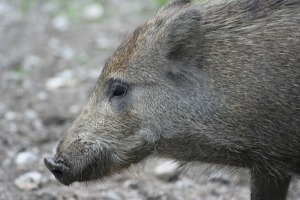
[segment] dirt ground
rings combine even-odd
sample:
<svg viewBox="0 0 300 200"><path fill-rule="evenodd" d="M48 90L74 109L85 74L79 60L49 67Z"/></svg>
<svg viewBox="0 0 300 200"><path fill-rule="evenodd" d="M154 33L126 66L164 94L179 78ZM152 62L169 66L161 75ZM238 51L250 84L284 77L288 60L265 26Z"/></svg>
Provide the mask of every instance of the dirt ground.
<svg viewBox="0 0 300 200"><path fill-rule="evenodd" d="M155 13L164 1L112 0L93 1L89 0L46 0L42 1L34 0L0 0L0 173L0 200L81 200L103 199L108 200L174 200L203 199L210 200L249 199L249 180L246 173L230 173L215 171L207 166L209 172L198 169L186 168L186 173L176 173L164 161L156 160L150 160L144 164L121 174L100 182L83 184L75 183L68 187L61 185L46 168L43 163L43 157L54 155L56 144L87 102L106 59L117 46L123 35ZM298 184L294 182L289 199L300 199L300 192L296 190ZM161 167L163 162L166 175L162 175L157 168Z"/></svg>

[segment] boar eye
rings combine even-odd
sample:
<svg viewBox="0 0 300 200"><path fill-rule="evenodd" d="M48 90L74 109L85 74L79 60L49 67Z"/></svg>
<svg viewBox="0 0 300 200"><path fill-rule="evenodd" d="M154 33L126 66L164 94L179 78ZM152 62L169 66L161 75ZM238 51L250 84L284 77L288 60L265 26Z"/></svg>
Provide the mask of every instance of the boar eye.
<svg viewBox="0 0 300 200"><path fill-rule="evenodd" d="M127 86L125 84L118 81L114 82L113 82L111 86L111 98L115 96L121 96L125 94L127 90Z"/></svg>

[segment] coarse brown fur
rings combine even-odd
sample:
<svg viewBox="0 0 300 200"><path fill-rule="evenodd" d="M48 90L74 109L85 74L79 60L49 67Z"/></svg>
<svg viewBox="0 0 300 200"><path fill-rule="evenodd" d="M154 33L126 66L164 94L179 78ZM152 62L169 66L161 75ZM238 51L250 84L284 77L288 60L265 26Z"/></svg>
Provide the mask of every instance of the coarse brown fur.
<svg viewBox="0 0 300 200"><path fill-rule="evenodd" d="M211 3L199 5L187 0L175 0L160 10L157 15L136 29L133 33L126 37L114 53L108 60L87 106L58 146L55 158L45 160L47 166L61 182L67 185L75 181L85 181L98 179L107 176L142 160L151 155L171 158L187 163L196 161L247 168L251 174L251 199L285 199L291 177L300 173L300 0L245 0Z"/></svg>

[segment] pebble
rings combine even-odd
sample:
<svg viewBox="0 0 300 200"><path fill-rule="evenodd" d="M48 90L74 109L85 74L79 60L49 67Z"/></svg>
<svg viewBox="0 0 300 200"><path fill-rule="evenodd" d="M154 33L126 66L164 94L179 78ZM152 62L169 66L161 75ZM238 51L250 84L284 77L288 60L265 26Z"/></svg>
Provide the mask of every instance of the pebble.
<svg viewBox="0 0 300 200"><path fill-rule="evenodd" d="M18 177L14 182L17 187L22 190L30 190L37 189L40 185L42 181L42 177L41 173L40 173L36 171L33 171L26 173Z"/></svg>
<svg viewBox="0 0 300 200"><path fill-rule="evenodd" d="M38 114L33 110L29 109L27 109L24 114L27 119L34 120L38 118Z"/></svg>
<svg viewBox="0 0 300 200"><path fill-rule="evenodd" d="M0 113L5 111L6 109L6 105L2 102L0 100Z"/></svg>
<svg viewBox="0 0 300 200"><path fill-rule="evenodd" d="M12 111L7 111L4 116L5 120L10 121L15 120L17 117L17 113Z"/></svg>
<svg viewBox="0 0 300 200"><path fill-rule="evenodd" d="M39 67L41 65L42 61L42 59L37 56L33 55L27 55L24 59L22 65L23 70L26 72L32 71L35 68Z"/></svg>
<svg viewBox="0 0 300 200"><path fill-rule="evenodd" d="M43 11L49 14L51 14L51 15L56 13L57 11L58 13L59 8L58 4L53 2L48 2L46 3L45 3L43 7Z"/></svg>
<svg viewBox="0 0 300 200"><path fill-rule="evenodd" d="M90 21L94 21L100 19L104 14L104 9L102 5L98 3L95 3L87 5L83 11L82 15L84 19Z"/></svg>
<svg viewBox="0 0 300 200"><path fill-rule="evenodd" d="M9 167L11 164L11 159L7 158L2 162L2 167L5 168Z"/></svg>
<svg viewBox="0 0 300 200"><path fill-rule="evenodd" d="M22 167L26 165L31 165L38 161L38 159L37 155L31 152L27 151L23 152L20 152L16 157L15 162L18 166Z"/></svg>
<svg viewBox="0 0 300 200"><path fill-rule="evenodd" d="M96 44L98 48L103 49L110 49L116 46L117 46L116 41L116 39L115 38L100 36L96 39Z"/></svg>
<svg viewBox="0 0 300 200"><path fill-rule="evenodd" d="M127 180L124 182L124 186L127 188L134 189L134 190L139 189L139 185L137 181L135 180Z"/></svg>
<svg viewBox="0 0 300 200"><path fill-rule="evenodd" d="M178 177L178 173L177 169L179 166L180 165L176 162L170 160L166 160L158 164L154 169L154 173L156 176L158 178L165 181L170 181L176 179Z"/></svg>
<svg viewBox="0 0 300 200"><path fill-rule="evenodd" d="M176 184L176 186L179 187L177 188L182 190L184 189L188 189L192 187L193 183L191 180L185 177L183 177L183 178L177 181Z"/></svg>
<svg viewBox="0 0 300 200"><path fill-rule="evenodd" d="M52 21L52 25L56 30L61 31L63 32L68 30L70 26L70 22L69 18L65 15L61 14L62 15L57 15Z"/></svg>
<svg viewBox="0 0 300 200"><path fill-rule="evenodd" d="M79 112L80 112L82 108L78 105L72 105L69 109L70 113L75 114L79 114Z"/></svg>
<svg viewBox="0 0 300 200"><path fill-rule="evenodd" d="M11 9L8 4L9 3L4 2L0 2L0 16L4 15L3 16L8 13L9 13L9 12Z"/></svg>
<svg viewBox="0 0 300 200"><path fill-rule="evenodd" d="M37 195L32 199L45 200L56 200L61 198L56 198L58 197L54 194L52 194L54 193L50 191L48 192L44 192Z"/></svg>
<svg viewBox="0 0 300 200"><path fill-rule="evenodd" d="M103 198L109 200L123 200L122 196L119 196L121 195L113 191L108 191L104 196Z"/></svg>
<svg viewBox="0 0 300 200"><path fill-rule="evenodd" d="M51 38L48 43L49 46L55 55L66 60L70 60L70 59L74 58L75 54L75 53L74 49L69 46L65 44L62 44L60 40L56 38Z"/></svg>
<svg viewBox="0 0 300 200"><path fill-rule="evenodd" d="M46 88L50 90L54 90L60 88L64 86L73 86L75 85L75 81L73 77L73 71L69 70L64 70L64 71L58 74L54 77L47 80L46 83Z"/></svg>
<svg viewBox="0 0 300 200"><path fill-rule="evenodd" d="M18 125L14 122L12 121L8 123L8 129L10 133L15 133L19 130Z"/></svg>
<svg viewBox="0 0 300 200"><path fill-rule="evenodd" d="M75 53L74 49L68 46L65 46L61 48L60 52L60 56L65 59L68 60L72 59L75 55Z"/></svg>
<svg viewBox="0 0 300 200"><path fill-rule="evenodd" d="M39 101L44 101L48 99L48 93L44 91L41 91L37 93L37 99L41 100Z"/></svg>

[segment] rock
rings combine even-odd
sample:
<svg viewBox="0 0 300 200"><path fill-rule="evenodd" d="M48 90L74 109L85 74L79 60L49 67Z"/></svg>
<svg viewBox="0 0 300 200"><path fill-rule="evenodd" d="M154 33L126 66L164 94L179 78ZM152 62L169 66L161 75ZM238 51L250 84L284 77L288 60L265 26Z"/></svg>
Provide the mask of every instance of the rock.
<svg viewBox="0 0 300 200"><path fill-rule="evenodd" d="M19 129L17 123L16 123L12 121L8 123L8 129L10 133L16 133Z"/></svg>
<svg viewBox="0 0 300 200"><path fill-rule="evenodd" d="M18 177L14 182L17 187L22 190L30 190L37 189L40 185L42 181L42 177L41 173L37 172L38 171L33 171L24 174Z"/></svg>
<svg viewBox="0 0 300 200"><path fill-rule="evenodd" d="M12 162L11 159L7 158L3 161L2 162L2 167L3 169L9 167L10 166Z"/></svg>
<svg viewBox="0 0 300 200"><path fill-rule="evenodd" d="M37 99L41 101L44 101L48 99L48 93L44 91L41 91L37 93Z"/></svg>
<svg viewBox="0 0 300 200"><path fill-rule="evenodd" d="M116 41L116 39L109 37L99 36L96 40L96 44L98 48L103 49L111 49L116 46L117 46Z"/></svg>
<svg viewBox="0 0 300 200"><path fill-rule="evenodd" d="M103 197L103 199L112 200L123 200L123 197L119 194L113 191L108 191Z"/></svg>
<svg viewBox="0 0 300 200"><path fill-rule="evenodd" d="M193 183L191 180L185 177L183 177L183 178L179 180L176 182L176 187L177 185L178 189L185 190L183 189L188 189L192 187Z"/></svg>
<svg viewBox="0 0 300 200"><path fill-rule="evenodd" d="M54 51L55 54L58 50L59 51L61 44L60 40L57 38L51 38L48 43L49 48L52 48L50 49Z"/></svg>
<svg viewBox="0 0 300 200"><path fill-rule="evenodd" d="M65 15L57 15L52 21L52 25L55 29L63 32L69 29L70 23L70 22L69 18Z"/></svg>
<svg viewBox="0 0 300 200"><path fill-rule="evenodd" d="M70 113L73 114L79 114L79 112L80 112L82 108L78 105L72 105L69 109Z"/></svg>
<svg viewBox="0 0 300 200"><path fill-rule="evenodd" d="M68 46L64 46L63 48L62 46L60 53L60 57L64 58L64 59L68 60L72 59L75 55L75 52L73 48L72 50L72 48Z"/></svg>
<svg viewBox="0 0 300 200"><path fill-rule="evenodd" d="M43 7L43 11L51 15L52 15L58 12L59 8L58 4L53 2L49 2L45 3Z"/></svg>
<svg viewBox="0 0 300 200"><path fill-rule="evenodd" d="M23 71L28 72L29 72L40 66L42 62L42 59L37 56L33 55L27 55L24 59L23 64L22 62L22 67Z"/></svg>
<svg viewBox="0 0 300 200"><path fill-rule="evenodd" d="M64 59L68 60L72 59L75 55L75 53L74 49L69 46L65 44L62 44L60 40L56 38L51 38L48 44L51 49L56 56Z"/></svg>
<svg viewBox="0 0 300 200"><path fill-rule="evenodd" d="M34 120L38 118L38 115L34 110L28 109L24 112L25 117L30 120Z"/></svg>
<svg viewBox="0 0 300 200"><path fill-rule="evenodd" d="M137 181L135 180L127 180L123 183L126 188L134 189L135 190L139 189L139 185Z"/></svg>
<svg viewBox="0 0 300 200"><path fill-rule="evenodd" d="M17 113L12 111L7 111L4 116L5 120L9 121L13 121L13 120L17 119Z"/></svg>
<svg viewBox="0 0 300 200"><path fill-rule="evenodd" d="M82 15L84 19L90 21L94 21L99 19L103 16L104 12L103 6L101 4L97 3L95 3L87 5L83 11Z"/></svg>
<svg viewBox="0 0 300 200"><path fill-rule="evenodd" d="M64 70L64 71L58 74L54 77L47 80L46 83L46 88L50 90L54 90L60 88L64 86L74 86L75 82L76 82L73 77L73 71L69 70Z"/></svg>
<svg viewBox="0 0 300 200"><path fill-rule="evenodd" d="M0 16L4 16L5 14L9 13L9 12L11 9L8 4L9 3L4 2L0 2Z"/></svg>
<svg viewBox="0 0 300 200"><path fill-rule="evenodd" d="M177 169L179 166L179 164L177 162L169 160L167 160L160 163L156 166L154 170L154 174L160 179L166 181L172 181L178 179L178 177L179 173L178 173Z"/></svg>
<svg viewBox="0 0 300 200"><path fill-rule="evenodd" d="M16 157L15 162L18 166L22 167L25 166L32 165L36 162L38 161L38 157L34 153L27 151L25 152L20 152Z"/></svg>
<svg viewBox="0 0 300 200"><path fill-rule="evenodd" d="M52 194L54 193L50 191L48 192L44 192L35 196L36 197L32 199L45 200L56 200L58 199L55 194Z"/></svg>

